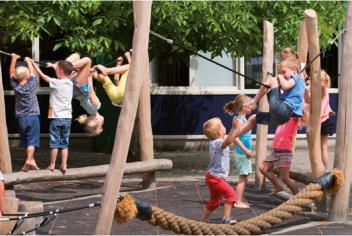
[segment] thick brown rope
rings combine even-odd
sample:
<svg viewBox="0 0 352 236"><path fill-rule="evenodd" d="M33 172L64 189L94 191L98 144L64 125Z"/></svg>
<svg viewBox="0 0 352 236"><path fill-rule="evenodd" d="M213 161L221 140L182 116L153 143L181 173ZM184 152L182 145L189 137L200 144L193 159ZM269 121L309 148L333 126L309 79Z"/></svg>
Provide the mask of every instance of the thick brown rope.
<svg viewBox="0 0 352 236"><path fill-rule="evenodd" d="M170 230L178 234L197 235L245 235L262 233L263 230L271 228L274 224L278 224L291 217L296 213L302 211L304 206L311 204L315 200L320 198L323 194L320 184L315 183L311 183L298 193L285 202L281 204L276 208L250 219L242 221L234 225L222 224L213 224L196 221L185 218L166 211L157 207L152 206L152 213L149 222L151 225L158 226L166 230ZM122 210L116 210L115 215L115 219L121 222L130 220L130 216L116 214ZM341 180L337 180L334 185L341 186ZM334 190L338 189L340 187L332 186ZM120 203L117 203L116 208L118 209Z"/></svg>

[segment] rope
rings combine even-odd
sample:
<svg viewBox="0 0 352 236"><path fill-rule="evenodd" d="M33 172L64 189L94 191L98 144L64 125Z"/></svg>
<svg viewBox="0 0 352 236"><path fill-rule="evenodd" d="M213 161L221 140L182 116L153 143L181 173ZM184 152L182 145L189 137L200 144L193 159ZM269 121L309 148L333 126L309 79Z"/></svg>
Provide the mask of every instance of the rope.
<svg viewBox="0 0 352 236"><path fill-rule="evenodd" d="M328 173L311 183L298 193L286 202L271 210L256 217L245 220L234 225L220 224L213 224L196 221L185 218L166 211L157 207L152 206L146 203L141 204L139 200L135 200L129 195L123 197L116 205L115 214L115 218L118 223L122 223L127 222L134 217L141 218L148 221L151 225L158 226L166 230L170 230L178 234L197 235L235 235L239 234L243 235L258 234L276 224L282 223L286 219L290 218L296 213L302 211L304 206L311 204L314 200L318 199L323 195L323 191L329 191L334 195L343 184L343 176L340 171L334 170L333 173ZM151 214L147 213L151 207Z"/></svg>
<svg viewBox="0 0 352 236"><path fill-rule="evenodd" d="M165 41L169 44L172 45L172 44L176 46L192 53L206 60L215 64L232 72L243 77L248 80L250 80L256 83L265 87L269 88L271 87L259 81L247 76L224 65L217 62L198 53L175 42L171 39L165 37L159 34L154 32L155 31L150 30L150 33L154 36L160 39Z"/></svg>
<svg viewBox="0 0 352 236"><path fill-rule="evenodd" d="M1 54L12 57L12 54L8 53L9 52L5 52L1 50L0 49L0 54ZM46 67L46 63L45 63L38 61L33 61L36 63L42 66ZM23 57L20 57L20 59L23 59Z"/></svg>

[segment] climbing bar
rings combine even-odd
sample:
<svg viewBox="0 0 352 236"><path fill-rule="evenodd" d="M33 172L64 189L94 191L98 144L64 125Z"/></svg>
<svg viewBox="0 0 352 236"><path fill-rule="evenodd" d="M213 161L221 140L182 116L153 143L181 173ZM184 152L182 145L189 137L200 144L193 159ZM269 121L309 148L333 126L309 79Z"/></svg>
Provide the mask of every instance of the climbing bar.
<svg viewBox="0 0 352 236"><path fill-rule="evenodd" d="M267 212L255 217L239 222L234 225L222 224L213 224L187 219L141 201L133 199L131 195L120 196L116 205L114 217L118 223L126 223L135 217L143 220L147 220L149 224L160 227L166 230L170 230L178 234L193 235L235 235L239 234L243 235L260 234L265 230L271 228L274 224L278 224L291 217L296 213L302 211L304 206L311 204L315 200L323 196L323 191L330 192L333 196L342 186L344 181L343 174L337 170L333 170L333 172L326 173L321 177L311 183L287 201L281 204L277 207Z"/></svg>
<svg viewBox="0 0 352 236"><path fill-rule="evenodd" d="M150 33L154 36L165 41L169 44L172 45L172 44L176 46L192 53L206 60L215 64L232 72L256 83L265 87L269 88L271 87L259 81L245 75L228 67L213 60L198 53L197 52L187 48L177 43L172 40L154 32L151 30L150 29Z"/></svg>
<svg viewBox="0 0 352 236"><path fill-rule="evenodd" d="M12 54L11 53L5 52L1 50L0 49L0 54L7 55L5 56L10 56L11 58ZM44 67L46 67L46 63L41 62L37 61L33 61L36 63ZM23 57L20 57L20 59L23 59Z"/></svg>

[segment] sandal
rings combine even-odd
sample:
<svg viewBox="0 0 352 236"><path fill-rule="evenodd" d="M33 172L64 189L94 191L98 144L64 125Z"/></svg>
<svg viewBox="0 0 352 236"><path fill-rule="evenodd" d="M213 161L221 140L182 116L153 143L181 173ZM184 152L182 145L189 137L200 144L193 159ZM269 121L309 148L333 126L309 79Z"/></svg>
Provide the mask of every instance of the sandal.
<svg viewBox="0 0 352 236"><path fill-rule="evenodd" d="M232 225L237 223L237 220L231 218L231 217L227 217L229 218L226 218L222 220L222 224L228 224Z"/></svg>

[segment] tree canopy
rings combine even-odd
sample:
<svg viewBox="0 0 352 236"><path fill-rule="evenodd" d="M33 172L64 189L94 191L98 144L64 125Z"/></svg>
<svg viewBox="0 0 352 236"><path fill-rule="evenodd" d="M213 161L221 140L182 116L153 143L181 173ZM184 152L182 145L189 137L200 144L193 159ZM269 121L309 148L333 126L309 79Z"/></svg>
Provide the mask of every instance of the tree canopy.
<svg viewBox="0 0 352 236"><path fill-rule="evenodd" d="M318 16L321 49L328 47L331 40L342 27L346 10L341 2L309 1L186 1L155 1L152 7L151 29L156 32L172 39L182 45L195 51L206 51L211 52L213 57L220 55L223 49L234 57L241 56L253 56L260 55L262 50L262 27L264 19L274 24L275 40L275 48L278 52L282 47L291 47L295 48L300 24L304 18L304 10L311 8L317 12ZM10 44L17 41L29 41L37 37L44 41L46 37L56 36L56 41L53 50L63 47L93 57L100 55L111 57L115 55L117 51L123 51L131 47L133 32L133 14L132 3L127 1L116 2L98 1L59 1L17 2L8 1L0 3L0 19L1 45ZM150 35L150 52L152 57L159 54L169 54L174 59L187 58L191 53L175 46L171 48L159 39Z"/></svg>

